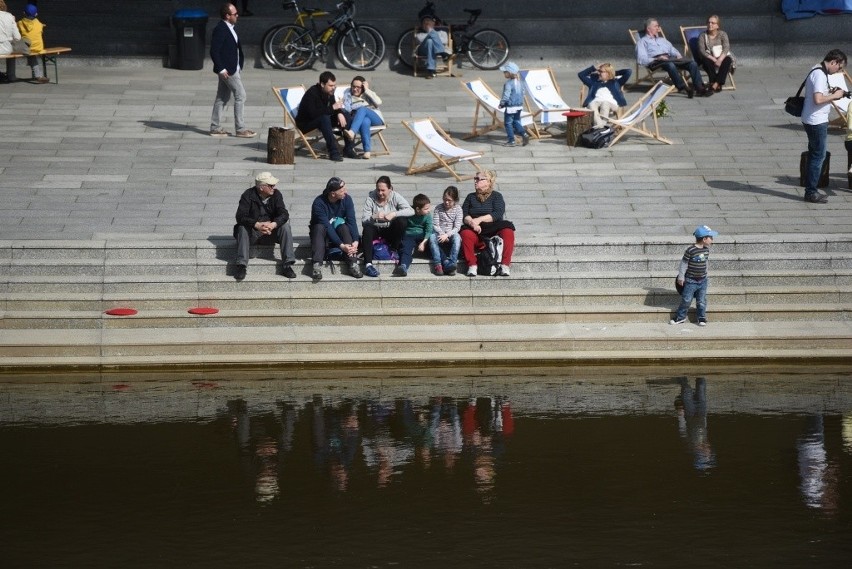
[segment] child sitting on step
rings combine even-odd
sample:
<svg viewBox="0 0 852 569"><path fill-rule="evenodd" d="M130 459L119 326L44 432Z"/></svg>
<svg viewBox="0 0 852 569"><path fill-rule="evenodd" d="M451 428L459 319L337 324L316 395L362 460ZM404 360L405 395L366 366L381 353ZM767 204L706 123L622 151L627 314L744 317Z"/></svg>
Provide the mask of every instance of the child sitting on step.
<svg viewBox="0 0 852 569"><path fill-rule="evenodd" d="M392 275L406 277L413 258L413 252L415 248L420 252L424 252L433 231L432 223L431 206L429 198L423 194L419 194L414 197L412 204L416 214L408 218L408 222L399 252L400 261Z"/></svg>

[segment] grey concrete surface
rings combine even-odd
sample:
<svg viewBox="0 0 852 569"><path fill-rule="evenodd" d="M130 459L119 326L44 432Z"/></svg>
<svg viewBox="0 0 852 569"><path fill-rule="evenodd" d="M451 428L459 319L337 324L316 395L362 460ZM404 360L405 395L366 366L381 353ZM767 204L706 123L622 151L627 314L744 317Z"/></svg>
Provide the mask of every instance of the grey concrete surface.
<svg viewBox="0 0 852 569"><path fill-rule="evenodd" d="M230 235L238 197L259 171L268 170L278 176L297 236L306 234L311 201L331 175L344 177L358 206L381 174L390 175L396 189L410 199L421 191L437 202L444 188L456 182L442 171L416 176L404 175L415 144L400 120L430 116L460 140L471 128L474 104L459 84L462 79L482 77L496 90L502 85L502 73L463 69L464 78L419 79L387 70L367 74L372 86L383 98L392 155L371 160L315 161L301 151L292 167L266 164L267 128L282 125L284 117L270 87L314 83L321 69L293 72L250 68L242 76L248 92L247 125L261 134L256 139L218 139L207 136L216 80L208 65L203 71L168 70L152 64L121 67L61 66L59 84L37 85L22 81L0 86L0 201L0 239L207 239ZM495 171L521 242L564 236L622 235L626 242L650 236L688 236L695 225L706 222L724 235L794 233L821 235L852 232L852 191L848 190L843 130L830 131L831 173L828 205L804 204L798 181L798 160L807 140L799 122L782 111L782 101L796 90L807 68L743 67L736 72L737 89L694 101L676 93L668 98L670 116L659 120L661 132L675 143L670 145L630 135L612 149L594 150L567 147L562 134L517 148L504 147L501 131L460 143L486 154L480 164ZM552 63L565 100L579 105L577 67ZM337 70L338 82L347 82L355 73ZM473 188L470 181L457 184L463 196ZM637 100L642 91L630 91L628 101ZM229 115L224 126L233 130L233 118Z"/></svg>

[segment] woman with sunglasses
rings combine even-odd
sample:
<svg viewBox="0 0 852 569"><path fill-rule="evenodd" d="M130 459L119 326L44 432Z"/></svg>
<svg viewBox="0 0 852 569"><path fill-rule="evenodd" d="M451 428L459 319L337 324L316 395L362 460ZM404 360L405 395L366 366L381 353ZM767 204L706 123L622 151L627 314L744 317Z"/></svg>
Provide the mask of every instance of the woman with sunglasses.
<svg viewBox="0 0 852 569"><path fill-rule="evenodd" d="M350 87L345 90L343 96L343 105L352 118L350 129L342 131L344 135L350 142L354 140L356 134L360 135L364 151L362 159L371 159L371 127L385 124L382 118L377 111L382 102L381 98L373 91L369 87L367 80L361 76L357 76L350 82Z"/></svg>
<svg viewBox="0 0 852 569"><path fill-rule="evenodd" d="M462 205L463 219L463 226L460 232L462 244L462 254L468 268L466 275L474 278L477 274L477 264L476 251L478 243L496 235L503 239L503 249L500 269L497 274L501 276L509 276L514 243L514 225L505 218L505 202L501 193L494 190L496 179L495 171L478 171L474 178L475 191L467 195Z"/></svg>

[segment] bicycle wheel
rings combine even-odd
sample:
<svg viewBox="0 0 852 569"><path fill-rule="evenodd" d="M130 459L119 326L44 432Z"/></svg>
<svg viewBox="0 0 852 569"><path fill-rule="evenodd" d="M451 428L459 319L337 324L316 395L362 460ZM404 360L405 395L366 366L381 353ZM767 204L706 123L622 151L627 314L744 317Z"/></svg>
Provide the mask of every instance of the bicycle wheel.
<svg viewBox="0 0 852 569"><path fill-rule="evenodd" d="M400 62L404 65L410 68L413 68L414 62L414 31L410 29L401 34L397 42L397 55Z"/></svg>
<svg viewBox="0 0 852 569"><path fill-rule="evenodd" d="M509 56L509 42L505 35L496 30L487 28L475 32L468 42L466 48L466 52L467 56L473 65L481 69L488 70L496 69L506 62Z"/></svg>
<svg viewBox="0 0 852 569"><path fill-rule="evenodd" d="M271 39L274 32L284 26L283 23L272 27L267 30L262 37L261 45L264 58L269 65L276 66L276 64L271 55Z"/></svg>
<svg viewBox="0 0 852 569"><path fill-rule="evenodd" d="M347 67L354 70L371 70L376 68L385 57L386 49L384 38L378 30L369 25L356 25L355 27L339 37L337 44L337 58Z"/></svg>
<svg viewBox="0 0 852 569"><path fill-rule="evenodd" d="M311 66L315 57L314 52L315 42L309 31L305 28L294 25L284 25L273 31L269 40L269 56L276 68L288 70L301 70Z"/></svg>

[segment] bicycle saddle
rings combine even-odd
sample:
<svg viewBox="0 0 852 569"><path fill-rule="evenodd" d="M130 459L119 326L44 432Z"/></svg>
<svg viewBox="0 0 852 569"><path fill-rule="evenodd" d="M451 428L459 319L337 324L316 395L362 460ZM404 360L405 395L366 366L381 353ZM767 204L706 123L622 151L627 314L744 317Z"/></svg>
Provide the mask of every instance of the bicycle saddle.
<svg viewBox="0 0 852 569"><path fill-rule="evenodd" d="M466 8L462 10L474 16L478 16L481 15L482 9L466 9Z"/></svg>

